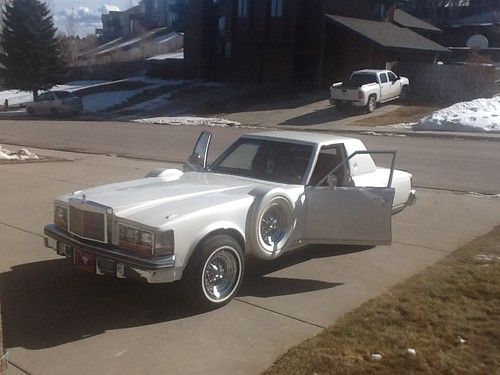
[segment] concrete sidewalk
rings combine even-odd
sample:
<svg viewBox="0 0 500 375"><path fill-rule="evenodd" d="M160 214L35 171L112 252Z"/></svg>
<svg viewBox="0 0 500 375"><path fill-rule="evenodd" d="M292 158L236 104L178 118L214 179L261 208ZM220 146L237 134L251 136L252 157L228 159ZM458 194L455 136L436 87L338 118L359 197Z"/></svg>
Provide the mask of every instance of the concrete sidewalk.
<svg viewBox="0 0 500 375"><path fill-rule="evenodd" d="M69 161L0 165L0 192L2 199L0 210L0 275L5 341L12 363L8 374L160 374L258 374L291 346L319 332L344 314L410 276L441 259L457 247L487 232L500 222L500 199L460 194L434 190L422 190L416 205L395 216L393 221L394 239L392 246L382 246L371 249L350 247L311 247L267 263L258 262L249 265L246 280L237 298L224 308L207 313L200 313L186 302L175 285L153 286L81 273L74 269L68 262L42 246L42 225L52 221L52 199L58 195L90 186L144 176L148 171L165 163L148 162L114 157L32 149L38 153L60 157Z"/></svg>

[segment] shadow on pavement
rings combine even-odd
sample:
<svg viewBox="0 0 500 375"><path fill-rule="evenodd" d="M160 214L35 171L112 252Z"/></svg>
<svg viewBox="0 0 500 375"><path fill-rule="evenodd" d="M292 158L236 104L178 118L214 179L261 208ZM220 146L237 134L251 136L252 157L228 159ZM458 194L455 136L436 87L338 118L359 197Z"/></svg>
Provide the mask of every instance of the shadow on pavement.
<svg viewBox="0 0 500 375"><path fill-rule="evenodd" d="M124 280L87 274L77 270L65 259L57 259L14 266L11 271L0 274L1 297L4 328L4 338L6 347L21 347L34 350L56 346L101 334L109 330L141 326L161 322L172 321L204 313L188 302L180 287L176 284L149 285L131 280ZM269 297L306 292L334 287L341 284L321 281L271 277L267 274L313 258L329 257L364 250L361 248L317 247L312 249L308 248L269 262L250 262L246 279L239 296Z"/></svg>
<svg viewBox="0 0 500 375"><path fill-rule="evenodd" d="M344 283L335 283L318 280L276 277L270 276L265 276L274 272L314 259L332 257L364 251L372 247L352 246L337 246L325 245L323 246L309 246L292 252L272 261L255 260L251 260L248 265L246 271L245 279L238 295L239 296L269 297L309 292L331 288L342 285Z"/></svg>
<svg viewBox="0 0 500 375"><path fill-rule="evenodd" d="M307 113L293 118L288 119L278 124L278 125L295 126L302 126L315 125L327 123L340 120L347 118L358 116L365 114L361 109L355 108L346 109L341 111L332 106L325 107L326 108Z"/></svg>

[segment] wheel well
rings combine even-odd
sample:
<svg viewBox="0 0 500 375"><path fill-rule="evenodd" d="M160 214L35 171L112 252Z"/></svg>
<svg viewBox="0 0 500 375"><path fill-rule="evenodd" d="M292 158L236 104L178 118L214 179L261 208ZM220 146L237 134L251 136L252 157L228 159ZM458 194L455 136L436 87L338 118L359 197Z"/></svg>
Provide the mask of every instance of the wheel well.
<svg viewBox="0 0 500 375"><path fill-rule="evenodd" d="M376 94L373 94L369 95L369 98L372 97L374 97L376 101L377 99L377 95Z"/></svg>
<svg viewBox="0 0 500 375"><path fill-rule="evenodd" d="M205 240L210 237L217 235L227 235L233 237L239 244L244 252L245 252L245 240L241 233L234 229L228 228L220 228L209 233L202 238L198 243L197 247Z"/></svg>

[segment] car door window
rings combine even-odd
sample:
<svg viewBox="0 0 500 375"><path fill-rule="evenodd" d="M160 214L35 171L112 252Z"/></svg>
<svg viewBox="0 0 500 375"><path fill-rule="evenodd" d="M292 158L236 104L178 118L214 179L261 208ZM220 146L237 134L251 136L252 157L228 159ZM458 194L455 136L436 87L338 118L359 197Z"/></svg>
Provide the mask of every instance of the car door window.
<svg viewBox="0 0 500 375"><path fill-rule="evenodd" d="M381 73L380 76L380 82L383 84L388 82L387 74L385 73Z"/></svg>
<svg viewBox="0 0 500 375"><path fill-rule="evenodd" d="M397 80L397 76L393 73L391 72L386 73L388 74L389 79L391 82L395 82Z"/></svg>
<svg viewBox="0 0 500 375"><path fill-rule="evenodd" d="M323 146L318 154L318 158L309 183L310 186L315 186L339 164L344 160L345 156L343 145L332 145L330 146ZM333 173L337 178L337 182L338 186L343 186L347 179L346 167L342 166Z"/></svg>

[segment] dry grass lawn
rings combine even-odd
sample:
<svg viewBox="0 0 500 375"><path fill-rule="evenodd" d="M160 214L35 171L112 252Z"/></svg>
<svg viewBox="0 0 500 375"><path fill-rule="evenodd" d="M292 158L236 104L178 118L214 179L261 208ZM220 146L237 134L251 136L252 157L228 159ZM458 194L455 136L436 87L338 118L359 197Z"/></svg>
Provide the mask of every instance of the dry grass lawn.
<svg viewBox="0 0 500 375"><path fill-rule="evenodd" d="M422 118L430 114L441 107L437 107L425 105L404 105L389 113L358 120L351 125L372 126L382 126L403 123L409 123L416 122Z"/></svg>
<svg viewBox="0 0 500 375"><path fill-rule="evenodd" d="M438 264L396 286L385 294L366 303L317 336L305 341L282 356L265 374L416 374L500 374L500 227L454 252ZM372 358L373 353L380 353L382 357L378 362ZM415 349L417 355L413 356L406 351L410 348Z"/></svg>

